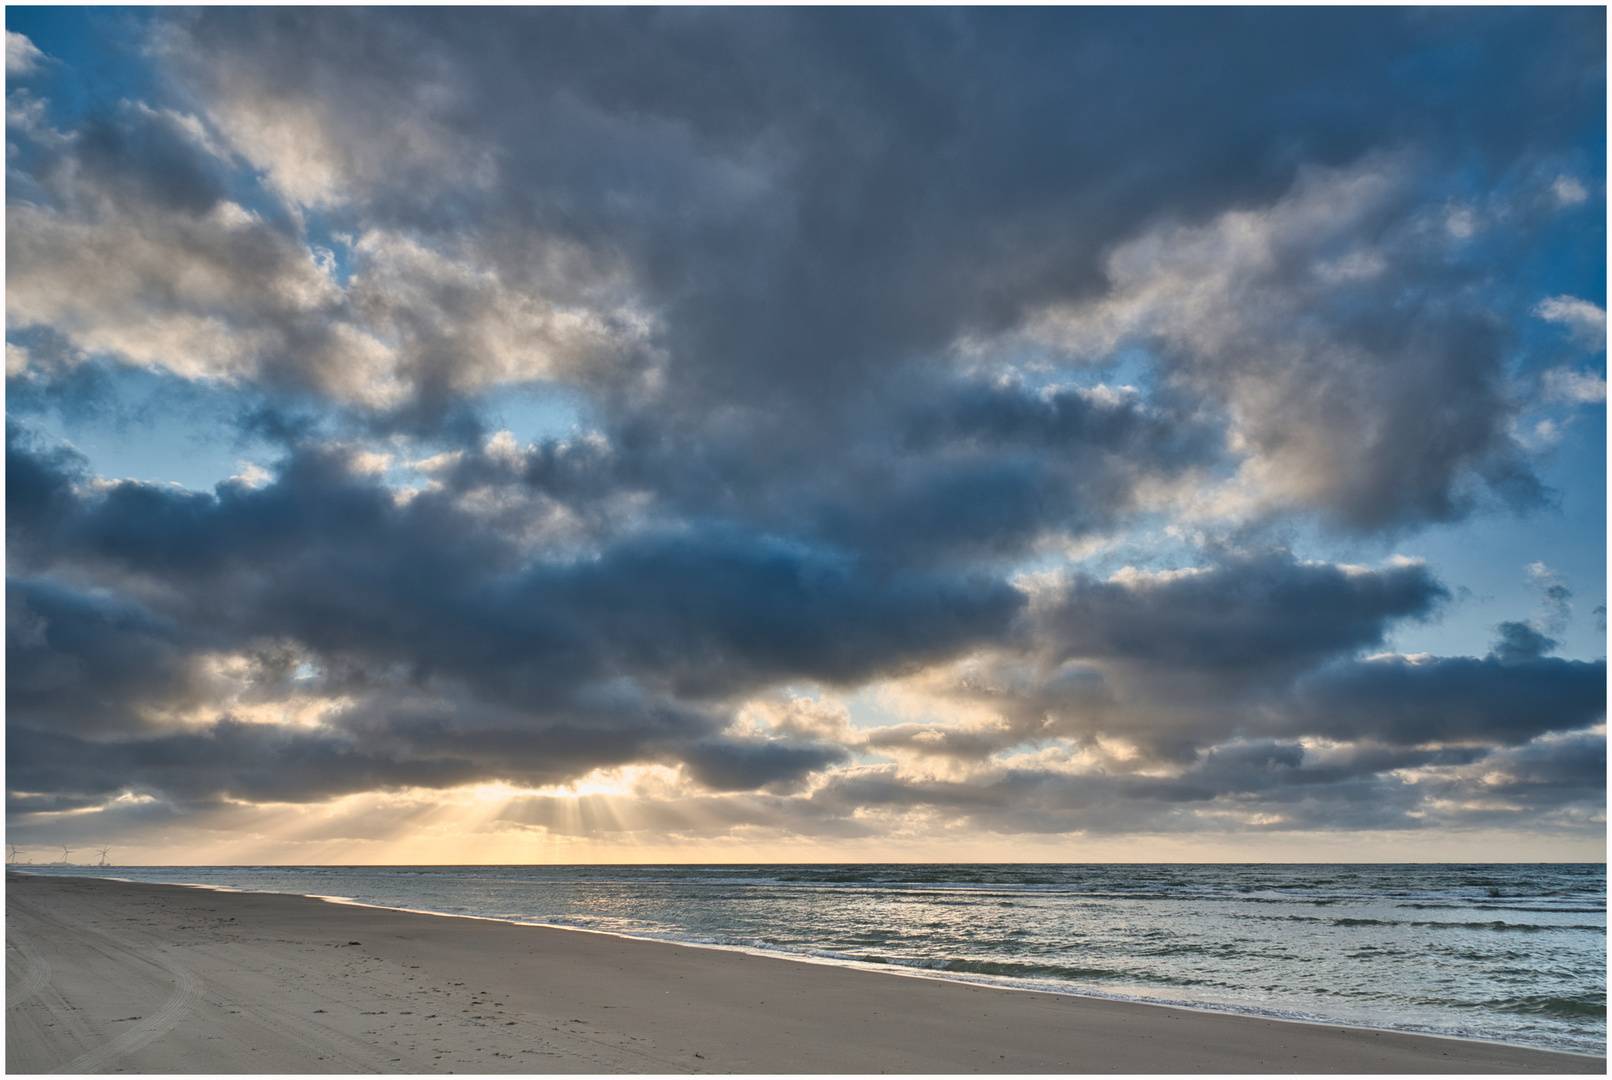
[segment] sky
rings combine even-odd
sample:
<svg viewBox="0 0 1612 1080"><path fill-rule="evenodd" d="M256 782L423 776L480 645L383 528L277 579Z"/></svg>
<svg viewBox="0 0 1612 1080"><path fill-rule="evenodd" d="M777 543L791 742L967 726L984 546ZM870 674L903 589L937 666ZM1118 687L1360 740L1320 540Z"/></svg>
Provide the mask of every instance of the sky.
<svg viewBox="0 0 1612 1080"><path fill-rule="evenodd" d="M840 861L1604 861L1606 832L1606 110L1604 8L141 9L6 8L6 836L25 862L100 851L125 864Z"/></svg>

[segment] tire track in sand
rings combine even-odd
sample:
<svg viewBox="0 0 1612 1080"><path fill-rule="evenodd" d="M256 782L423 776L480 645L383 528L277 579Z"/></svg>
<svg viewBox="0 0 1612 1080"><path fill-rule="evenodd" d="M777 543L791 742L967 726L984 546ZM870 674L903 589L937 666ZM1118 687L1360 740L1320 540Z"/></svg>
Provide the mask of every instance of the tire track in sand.
<svg viewBox="0 0 1612 1080"><path fill-rule="evenodd" d="M149 1043L175 1026L202 1000L204 983L195 973L164 956L158 954L146 958L154 961L174 976L178 985L177 990L157 1013L98 1048L81 1055L51 1072L61 1074L83 1074L97 1072L116 1059ZM122 950L129 956L139 955L129 950Z"/></svg>
<svg viewBox="0 0 1612 1080"><path fill-rule="evenodd" d="M134 967L149 963L161 968L175 979L176 990L156 1013L98 1047L80 1055L50 1072L54 1074L84 1074L98 1072L117 1059L146 1045L173 1028L202 1000L205 988L203 981L197 974L159 950L142 950L115 936L89 927L67 925L31 903L12 900L14 904L39 921L54 925L65 933L94 939L109 950L108 957ZM34 987L32 975L18 991L18 1004L49 983L49 967L34 953L45 975ZM33 949L21 950L26 959ZM38 971L30 961L30 972ZM13 1004L8 994L8 1008Z"/></svg>
<svg viewBox="0 0 1612 1080"><path fill-rule="evenodd" d="M14 948L25 964L27 969L16 987L8 990L5 1008L10 1010L31 999L49 984L51 972L48 962L23 938L14 933L7 933L7 944Z"/></svg>

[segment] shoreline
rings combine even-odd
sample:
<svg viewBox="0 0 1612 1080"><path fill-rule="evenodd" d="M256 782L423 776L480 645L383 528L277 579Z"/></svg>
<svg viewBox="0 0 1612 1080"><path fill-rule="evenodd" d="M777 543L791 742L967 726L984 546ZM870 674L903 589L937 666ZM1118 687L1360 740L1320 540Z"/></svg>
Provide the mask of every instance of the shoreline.
<svg viewBox="0 0 1612 1080"><path fill-rule="evenodd" d="M1056 982L925 968L893 961L877 963L850 958L738 944L659 937L557 923L526 921L513 917L439 911L390 905L330 894L266 892L201 882L142 883L133 879L96 875L85 880L164 885L208 892L302 897L338 905L448 919L466 919L507 926L600 935L627 941L663 944L817 965L875 975L888 975L981 987L989 990L1070 996L1088 1000L1161 1007L1226 1016L1374 1032L1392 1033L1489 1046L1560 1054L1596 1061L1605 1060L1594 1052L1561 1047L1541 1046L1482 1036L1423 1028L1379 1026L1366 1022L1239 1003L1200 1003L1074 987ZM34 875L20 867L7 867L8 874L27 874L57 879L67 875Z"/></svg>
<svg viewBox="0 0 1612 1080"><path fill-rule="evenodd" d="M1307 1014L1248 1006L1202 1004L1068 987L1062 984L1016 985L1009 977L923 968L894 961L879 963L752 946L642 935L554 923L523 921L515 918L436 911L366 902L349 897L315 894L271 893L263 895L299 896L339 905L441 918L464 919L512 927L597 935L623 940L739 954L794 963L813 964L876 976L891 976L967 985L1006 992L1063 995L1089 1000L1170 1008L1219 1016L1228 1016L1374 1032L1406 1034L1425 1038L1559 1054L1601 1061L1605 1058L1588 1052L1507 1042L1503 1040L1428 1030L1385 1027ZM201 883L170 883L177 887L239 894L251 891ZM109 878L100 880L130 881Z"/></svg>
<svg viewBox="0 0 1612 1080"><path fill-rule="evenodd" d="M8 1072L49 1071L73 1064L155 1072L481 1072L716 1071L750 1073L981 1072L1605 1072L1605 1058L1480 1040L1007 986L892 966L860 965L733 946L674 941L477 916L418 912L346 900L18 872L7 876Z"/></svg>

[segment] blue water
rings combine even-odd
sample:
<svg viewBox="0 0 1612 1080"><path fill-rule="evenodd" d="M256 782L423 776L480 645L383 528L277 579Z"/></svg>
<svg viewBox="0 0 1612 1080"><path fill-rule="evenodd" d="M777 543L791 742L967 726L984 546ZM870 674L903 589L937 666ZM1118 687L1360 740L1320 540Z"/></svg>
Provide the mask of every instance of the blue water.
<svg viewBox="0 0 1612 1080"><path fill-rule="evenodd" d="M346 898L367 904L577 928L1015 987L1186 1005L1200 1008L1482 1039L1597 1055L1606 1054L1606 872L1605 865L811 865L346 867L25 867L34 871Z"/></svg>

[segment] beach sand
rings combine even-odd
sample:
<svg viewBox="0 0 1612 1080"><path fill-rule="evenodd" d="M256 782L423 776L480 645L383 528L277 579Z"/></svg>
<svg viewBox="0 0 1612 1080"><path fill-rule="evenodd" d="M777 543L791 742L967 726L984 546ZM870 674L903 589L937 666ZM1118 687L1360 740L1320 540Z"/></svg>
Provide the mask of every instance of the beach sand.
<svg viewBox="0 0 1612 1080"><path fill-rule="evenodd" d="M1018 992L580 932L367 908L301 897L7 874L6 1069L11 1073L124 1071L161 1073L514 1072L962 1073L1603 1072L1605 1060L1473 1042L1242 1017L1065 995Z"/></svg>

